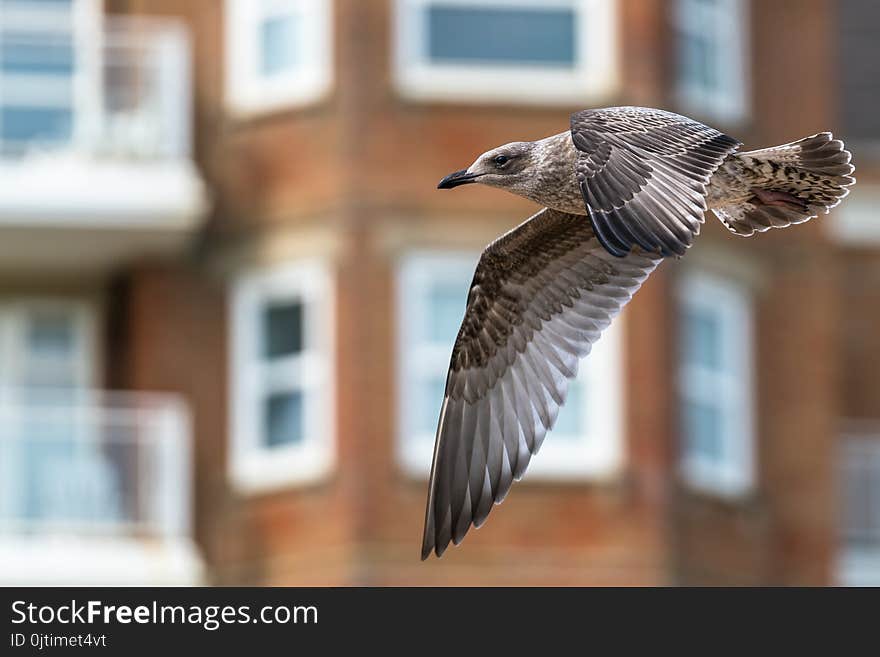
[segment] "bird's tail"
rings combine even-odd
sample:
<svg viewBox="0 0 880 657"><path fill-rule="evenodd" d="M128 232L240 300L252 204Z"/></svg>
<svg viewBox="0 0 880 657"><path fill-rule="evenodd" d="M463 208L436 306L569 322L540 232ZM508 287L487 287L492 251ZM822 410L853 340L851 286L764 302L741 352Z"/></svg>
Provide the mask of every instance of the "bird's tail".
<svg viewBox="0 0 880 657"><path fill-rule="evenodd" d="M850 152L846 150L842 141L834 138L830 132L823 132L794 142L765 149L734 154L750 179L754 181L746 199L713 209L717 216L732 232L742 236L750 236L755 233L805 222L821 213L827 213L848 194L850 185L855 183Z"/></svg>

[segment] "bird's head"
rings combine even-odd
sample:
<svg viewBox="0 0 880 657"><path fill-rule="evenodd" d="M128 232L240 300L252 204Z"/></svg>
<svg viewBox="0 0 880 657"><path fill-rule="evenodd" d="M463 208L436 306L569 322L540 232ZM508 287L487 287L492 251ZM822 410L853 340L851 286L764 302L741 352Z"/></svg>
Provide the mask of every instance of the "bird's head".
<svg viewBox="0 0 880 657"><path fill-rule="evenodd" d="M480 155L470 167L453 173L443 178L438 185L438 189L451 189L465 184L478 183L507 190L522 196L531 196L536 176L538 150L535 142L514 142L490 150Z"/></svg>

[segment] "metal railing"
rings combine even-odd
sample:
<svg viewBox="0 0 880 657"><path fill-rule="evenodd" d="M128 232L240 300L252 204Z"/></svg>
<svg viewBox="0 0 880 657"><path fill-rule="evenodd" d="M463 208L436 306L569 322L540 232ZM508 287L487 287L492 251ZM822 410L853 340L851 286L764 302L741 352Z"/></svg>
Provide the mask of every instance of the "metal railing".
<svg viewBox="0 0 880 657"><path fill-rule="evenodd" d="M0 151L5 157L64 152L122 158L156 158L185 156L190 152L191 92L188 32L178 20L140 17L106 17L98 28L62 23L56 30L29 29L25 20L22 26L6 24L16 17L0 18L0 117Z"/></svg>
<svg viewBox="0 0 880 657"><path fill-rule="evenodd" d="M150 538L190 536L192 495L190 427L186 405L177 396L148 393L112 393L90 390L0 389L0 533L31 534L108 534Z"/></svg>

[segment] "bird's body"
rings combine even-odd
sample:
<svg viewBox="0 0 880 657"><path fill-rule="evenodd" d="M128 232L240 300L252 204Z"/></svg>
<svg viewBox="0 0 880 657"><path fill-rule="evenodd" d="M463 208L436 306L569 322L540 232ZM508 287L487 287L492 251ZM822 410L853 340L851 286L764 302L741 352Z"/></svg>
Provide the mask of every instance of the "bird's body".
<svg viewBox="0 0 880 657"><path fill-rule="evenodd" d="M443 552L450 542L459 543L472 525L481 526L493 506L503 500L514 480L519 479L554 423L582 357L664 257L683 255L697 234L708 208L734 233L744 236L805 221L839 203L854 182L849 153L828 132L760 151L739 152L740 143L714 129L677 114L648 108L623 107L579 112L571 116L571 130L533 142L515 142L484 153L472 166L443 178L440 189L478 181L528 198L546 207L486 248L474 274L462 323L452 353L436 439L421 557Z"/></svg>
<svg viewBox="0 0 880 657"><path fill-rule="evenodd" d="M794 167L784 162L755 156L755 152L734 152L727 156L711 177L706 192L707 209L714 210L728 206L747 203L754 195L753 189L783 187L794 193L815 193L823 207L831 204L845 185L836 185L824 190L819 188L824 180L823 175L805 170L798 173ZM579 153L574 145L570 130L533 142L540 153L540 165L536 171L537 184L535 190L530 190L523 196L545 207L577 215L588 215L576 169ZM806 139L814 139L823 135L817 135Z"/></svg>

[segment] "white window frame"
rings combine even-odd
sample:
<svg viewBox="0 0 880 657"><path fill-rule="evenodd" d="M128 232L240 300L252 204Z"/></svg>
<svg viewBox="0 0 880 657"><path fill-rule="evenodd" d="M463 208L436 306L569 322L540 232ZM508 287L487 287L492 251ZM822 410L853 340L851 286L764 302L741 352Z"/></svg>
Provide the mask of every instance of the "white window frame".
<svg viewBox="0 0 880 657"><path fill-rule="evenodd" d="M332 276L327 265L316 260L282 264L242 274L233 284L230 299L230 403L231 417L228 471L235 488L245 493L258 492L319 481L332 471L336 459L334 361L334 300ZM260 351L262 311L266 303L299 299L304 305L304 351L272 367L263 363ZM265 447L261 412L268 378L310 393L304 404L304 438L299 444Z"/></svg>
<svg viewBox="0 0 880 657"><path fill-rule="evenodd" d="M714 73L716 78L724 83L717 89L708 89L683 79L680 69L680 53L676 52L676 93L678 102L687 111L726 123L739 123L747 118L750 106L748 40L748 0L717 0L716 8L708 8L694 0L676 0L672 15L676 47L681 48L680 33L704 33L707 24L714 24L715 37L714 42L721 55L716 58L717 67Z"/></svg>
<svg viewBox="0 0 880 657"><path fill-rule="evenodd" d="M598 103L614 94L617 82L617 37L616 0L396 0L394 73L397 86L403 96L419 100L494 102L506 102L526 105L543 104ZM573 8L583 20L579 20L575 37L578 60L572 70L541 66L516 67L482 66L475 63L463 64L438 64L430 62L427 55L424 13L434 3L484 7L517 8L528 7L551 8Z"/></svg>
<svg viewBox="0 0 880 657"><path fill-rule="evenodd" d="M270 111L317 102L329 93L333 78L332 0L225 0L225 82L227 107L234 113L244 115ZM259 27L261 19L268 13L296 11L309 23L303 31L305 39L299 47L299 55L303 63L294 70L267 78L259 74Z"/></svg>
<svg viewBox="0 0 880 657"><path fill-rule="evenodd" d="M719 344L723 351L723 362L731 364L734 370L722 373L685 362L680 352L678 370L679 409L689 400L712 404L720 411L722 456L720 462L688 452L683 423L680 432L679 466L682 479L693 489L723 497L737 497L747 494L754 486L754 456L753 329L752 303L745 287L705 271L690 271L682 276L677 288L679 308L683 311L688 308L713 314L717 317L720 329ZM682 340L683 325L678 336Z"/></svg>
<svg viewBox="0 0 880 657"><path fill-rule="evenodd" d="M549 432L538 454L531 459L527 480L574 481L611 479L619 473L623 459L622 328L619 316L612 324L581 363L578 381L583 383L583 402L587 409L601 409L601 413L586 411L581 419L585 429L583 436L561 436L553 431ZM416 408L414 379L427 367L438 370L445 379L452 347L430 348L419 344L418 327L425 326L425 291L431 281L443 276L457 281L465 277L468 283L480 254L463 252L416 250L399 258L396 277L397 353L397 460L404 474L417 478L428 478L436 431L421 435L413 435L411 428L419 424L410 414ZM437 399L438 418L442 399ZM467 299L462 298L462 316ZM568 398L566 407L577 400Z"/></svg>

